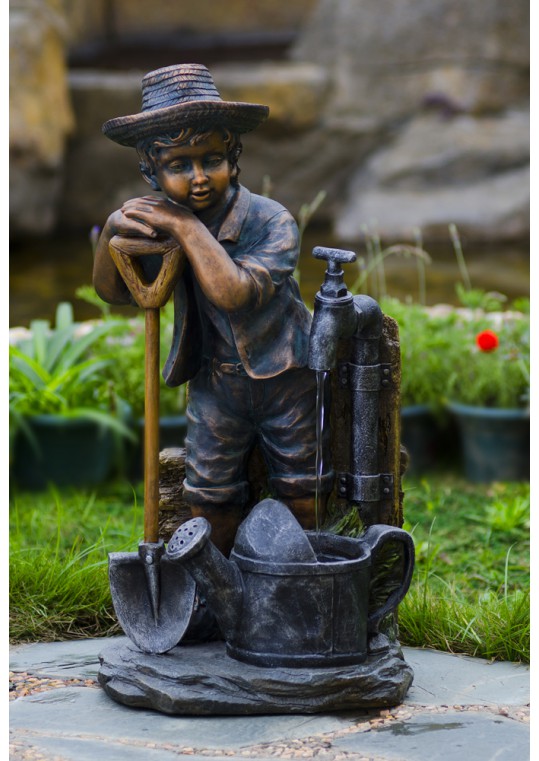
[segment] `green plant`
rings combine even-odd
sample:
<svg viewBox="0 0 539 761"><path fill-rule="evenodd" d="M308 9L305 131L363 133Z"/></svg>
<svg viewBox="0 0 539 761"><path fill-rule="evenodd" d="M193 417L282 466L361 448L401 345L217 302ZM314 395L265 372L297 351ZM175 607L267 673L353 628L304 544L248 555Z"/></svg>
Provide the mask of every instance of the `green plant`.
<svg viewBox="0 0 539 761"><path fill-rule="evenodd" d="M418 304L406 304L394 299L386 298L380 301L383 312L394 318L398 322L401 353L401 405L427 405L436 413L440 413L443 407L443 400L446 393L446 384L456 348L453 338L453 327L457 320L457 315L451 310L440 313L430 311Z"/></svg>
<svg viewBox="0 0 539 761"><path fill-rule="evenodd" d="M142 508L136 494L125 485L108 485L106 496L83 490L59 490L52 488L42 494L18 493L14 490L10 507L10 562L9 571L10 621L10 637L12 641L50 641L121 633L112 608L107 575L107 552L127 550L141 538Z"/></svg>
<svg viewBox="0 0 539 761"><path fill-rule="evenodd" d="M109 305L102 301L91 285L78 287L76 294L78 298L96 307L101 313L101 318L105 324L111 321L124 325L121 334L114 338L104 337L103 342L115 360L107 370L109 379L117 394L127 400L132 410L133 416L140 419L144 416L145 360L145 323L144 314L140 311L133 316L128 316L116 314L112 315ZM176 388L169 388L161 377L160 382L160 416L172 416L184 414L186 405L186 385ZM160 356L162 365L171 346L174 324L174 313L173 302L169 301L160 313Z"/></svg>
<svg viewBox="0 0 539 761"><path fill-rule="evenodd" d="M388 296L387 292L384 261L389 257L394 256L415 259L418 271L418 283L420 303L426 303L425 265L432 263L428 253L423 249L420 229L415 229L414 233L415 245L404 243L398 243L383 249L380 237L376 231L372 231L366 224L363 228L365 239L366 257L358 257L355 264L360 272L350 288L351 293L368 293L378 300L383 300Z"/></svg>
<svg viewBox="0 0 539 761"><path fill-rule="evenodd" d="M502 408L525 408L529 402L530 364L530 315L509 312L501 313L489 313L477 310L459 319L453 328L453 340L459 351L454 353L452 365L447 380L446 398L463 404ZM493 339L490 344L482 339L490 335Z"/></svg>
<svg viewBox="0 0 539 761"><path fill-rule="evenodd" d="M104 348L103 339L122 329L121 324L114 320L98 325L89 323L81 326L74 323L72 306L68 303L60 303L57 308L55 328L51 328L49 321L36 320L31 323L29 337L18 344L9 347L9 384L10 440L12 445L18 431L32 439L32 433L27 423L28 418L39 415L55 415L70 418L85 418L112 429L122 436L131 437L131 433L122 420L125 410L125 405L112 386L106 371L112 360L104 350L95 351L98 343Z"/></svg>

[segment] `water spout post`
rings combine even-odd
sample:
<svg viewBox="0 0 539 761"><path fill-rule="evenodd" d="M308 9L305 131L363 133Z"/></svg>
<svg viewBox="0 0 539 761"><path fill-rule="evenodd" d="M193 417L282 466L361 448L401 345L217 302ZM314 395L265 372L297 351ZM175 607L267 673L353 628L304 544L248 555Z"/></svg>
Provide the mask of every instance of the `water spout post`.
<svg viewBox="0 0 539 761"><path fill-rule="evenodd" d="M354 252L317 247L313 251L314 257L326 259L328 265L324 282L315 298L314 314L309 346L309 367L319 372L337 369L339 385L350 392L351 403L350 464L348 472L337 473L337 496L356 506L365 525L379 522L381 499L390 499L393 493L394 474L380 472L379 425L380 392L391 385L391 367L380 364L380 342L383 324L383 313L375 300L365 295L352 296L344 283L341 263L355 261ZM347 361L337 363L337 350L339 342L350 338L351 351Z"/></svg>

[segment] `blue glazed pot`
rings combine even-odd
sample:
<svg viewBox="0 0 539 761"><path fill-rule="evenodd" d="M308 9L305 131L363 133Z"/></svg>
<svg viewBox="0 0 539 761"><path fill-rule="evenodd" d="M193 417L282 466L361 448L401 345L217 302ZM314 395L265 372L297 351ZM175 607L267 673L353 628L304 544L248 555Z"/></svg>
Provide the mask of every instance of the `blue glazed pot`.
<svg viewBox="0 0 539 761"><path fill-rule="evenodd" d="M439 427L428 405L409 405L401 408L401 440L407 451L410 459L407 472L413 474L420 474L431 469L436 465L439 453Z"/></svg>
<svg viewBox="0 0 539 761"><path fill-rule="evenodd" d="M474 482L509 481L528 480L530 472L530 415L527 409L511 409L479 407L450 402L447 407L455 417L460 433L464 468L467 479Z"/></svg>
<svg viewBox="0 0 539 761"><path fill-rule="evenodd" d="M110 430L100 426L95 421L73 418L66 418L59 415L39 415L27 418L27 423L35 439L35 445L21 431L17 436L14 447L13 470L14 479L23 487L34 490L46 488L50 482L60 486L84 486L97 484L105 480L110 474L114 458L114 437Z"/></svg>

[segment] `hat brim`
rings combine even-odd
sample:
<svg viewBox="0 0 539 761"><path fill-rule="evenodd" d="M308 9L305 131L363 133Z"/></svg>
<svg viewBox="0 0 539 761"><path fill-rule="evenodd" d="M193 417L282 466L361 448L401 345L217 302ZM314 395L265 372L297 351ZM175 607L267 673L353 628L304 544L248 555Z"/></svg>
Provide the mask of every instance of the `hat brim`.
<svg viewBox="0 0 539 761"><path fill-rule="evenodd" d="M269 107L264 105L216 100L196 100L126 116L114 118L104 123L102 132L110 139L124 146L135 146L141 140L155 135L175 133L186 127L201 127L209 129L224 127L235 133L244 133L253 130L266 120L269 114Z"/></svg>

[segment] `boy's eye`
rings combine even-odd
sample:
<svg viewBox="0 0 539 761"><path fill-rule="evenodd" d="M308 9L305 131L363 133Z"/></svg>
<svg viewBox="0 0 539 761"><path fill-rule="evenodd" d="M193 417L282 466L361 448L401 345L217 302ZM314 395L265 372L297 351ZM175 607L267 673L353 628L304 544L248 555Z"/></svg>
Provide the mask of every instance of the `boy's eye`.
<svg viewBox="0 0 539 761"><path fill-rule="evenodd" d="M220 165L224 160L224 156L220 154L218 154L207 157L204 162L207 167L216 167Z"/></svg>
<svg viewBox="0 0 539 761"><path fill-rule="evenodd" d="M189 167L189 161L175 161L168 165L168 169L173 172L181 172L188 171Z"/></svg>

